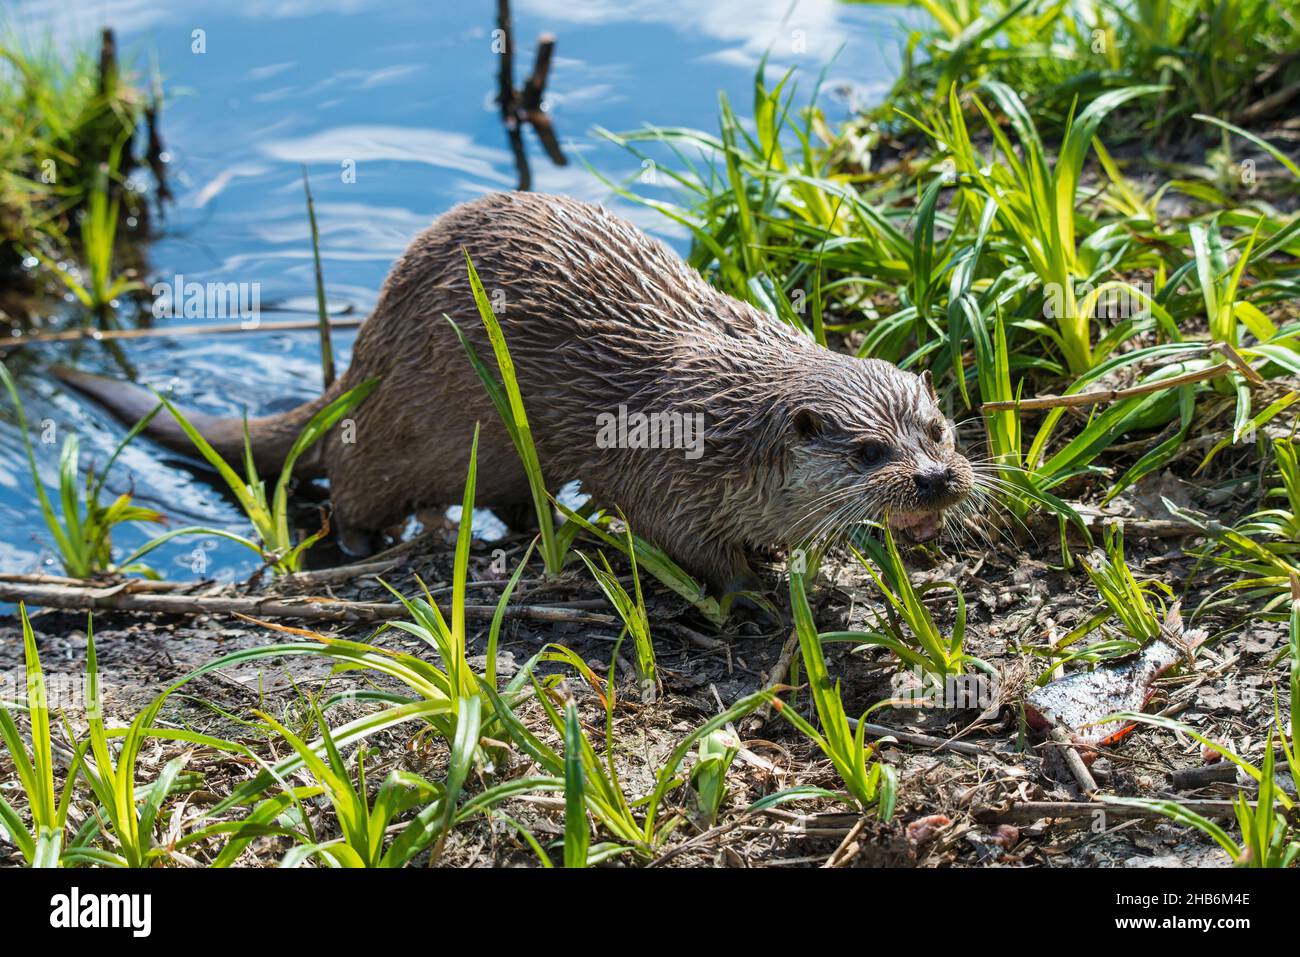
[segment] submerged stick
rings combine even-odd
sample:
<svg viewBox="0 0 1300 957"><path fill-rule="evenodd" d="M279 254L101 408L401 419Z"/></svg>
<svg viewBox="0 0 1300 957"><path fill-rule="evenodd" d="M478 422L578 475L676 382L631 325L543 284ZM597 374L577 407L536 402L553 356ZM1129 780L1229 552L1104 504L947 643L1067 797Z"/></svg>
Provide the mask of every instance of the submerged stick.
<svg viewBox="0 0 1300 957"><path fill-rule="evenodd" d="M319 328L319 320L294 320L276 323L262 323L252 326L240 323L217 325L193 325L158 328L103 330L75 329L24 336L0 337L0 348L7 348L29 344L76 341L88 339L99 341L243 333L293 331ZM330 323L331 328L354 328L362 325L363 318L334 319Z"/></svg>
<svg viewBox="0 0 1300 957"><path fill-rule="evenodd" d="M552 162L560 167L568 164L561 149L550 118L543 109L543 97L555 46L555 36L544 32L539 38L533 69L522 90L514 87L514 39L509 0L497 0L497 23L499 64L497 103L515 161L520 192L530 190L532 184L531 171L523 138L523 126L531 125Z"/></svg>
<svg viewBox="0 0 1300 957"><path fill-rule="evenodd" d="M533 71L521 92L520 109L525 119L533 128L552 162L558 166L567 166L567 160L558 142L550 117L543 109L543 97L555 45L555 36L545 32L539 38Z"/></svg>
<svg viewBox="0 0 1300 957"><path fill-rule="evenodd" d="M160 119L163 101L162 84L155 58L152 75L150 99L144 110L148 140L145 158L155 178L158 213L161 218L164 214L164 203L170 201L173 197L167 181L165 151L162 139Z"/></svg>
<svg viewBox="0 0 1300 957"><path fill-rule="evenodd" d="M27 585L54 585L76 587L84 587L88 584L86 580L46 574L18 574L6 573L0 575L0 584ZM172 592L215 585L213 581L186 582L140 579L131 579L128 583L133 591L142 592ZM116 585L103 585L104 589Z"/></svg>
<svg viewBox="0 0 1300 957"><path fill-rule="evenodd" d="M0 601L23 602L29 605L70 610L107 609L184 616L224 614L241 614L253 617L290 618L315 621L374 622L406 617L408 611L400 603L356 602L317 596L291 597L274 596L260 597L188 595L160 593L134 588L134 581L105 587L94 587L88 583L76 586L60 584L40 584L0 579ZM577 609L539 605L506 607L505 618L555 622L574 622L607 626L617 624L616 617ZM496 612L496 605L466 605L464 611L468 619L490 620Z"/></svg>
<svg viewBox="0 0 1300 957"><path fill-rule="evenodd" d="M113 92L117 85L119 73L118 69L115 36L113 29L109 27L101 28L101 43L99 65L99 95L105 96Z"/></svg>

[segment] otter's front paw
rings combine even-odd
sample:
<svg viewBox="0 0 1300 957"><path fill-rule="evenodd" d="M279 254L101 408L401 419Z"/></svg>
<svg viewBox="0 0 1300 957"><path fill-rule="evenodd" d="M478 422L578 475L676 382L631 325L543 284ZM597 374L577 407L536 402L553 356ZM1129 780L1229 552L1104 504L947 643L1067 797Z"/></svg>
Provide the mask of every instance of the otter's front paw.
<svg viewBox="0 0 1300 957"><path fill-rule="evenodd" d="M720 604L729 621L739 624L748 623L762 625L781 621L781 616L768 595L764 582L756 575L750 572L729 580L721 589Z"/></svg>
<svg viewBox="0 0 1300 957"><path fill-rule="evenodd" d="M337 523L336 528L336 540L341 551L350 559L356 560L369 557L376 552L377 536L373 532L343 523Z"/></svg>

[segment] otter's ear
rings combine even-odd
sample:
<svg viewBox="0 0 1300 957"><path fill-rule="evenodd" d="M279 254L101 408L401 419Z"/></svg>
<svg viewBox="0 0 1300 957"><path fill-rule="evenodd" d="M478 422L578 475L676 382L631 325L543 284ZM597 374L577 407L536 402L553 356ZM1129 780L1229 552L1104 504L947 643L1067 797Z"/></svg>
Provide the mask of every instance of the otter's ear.
<svg viewBox="0 0 1300 957"><path fill-rule="evenodd" d="M924 388L931 399L937 402L938 396L933 384L931 371L927 369L920 374L920 377Z"/></svg>
<svg viewBox="0 0 1300 957"><path fill-rule="evenodd" d="M797 409L792 418L792 424L795 434L802 438L808 439L816 437L822 433L824 424L819 414L808 408Z"/></svg>

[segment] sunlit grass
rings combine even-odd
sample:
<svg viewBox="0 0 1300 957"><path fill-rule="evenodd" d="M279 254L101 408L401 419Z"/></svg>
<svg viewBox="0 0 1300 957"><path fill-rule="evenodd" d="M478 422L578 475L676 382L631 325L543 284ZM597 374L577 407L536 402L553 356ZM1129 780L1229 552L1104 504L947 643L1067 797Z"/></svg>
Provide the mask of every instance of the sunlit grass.
<svg viewBox="0 0 1300 957"><path fill-rule="evenodd" d="M140 285L115 268L114 253L123 232L118 228L121 197L127 190L120 174L122 150L144 116L145 96L131 77L120 72L101 78L98 61L88 48L65 50L50 41L43 45L27 44L10 29L0 40L0 140L0 264L10 267L29 255L44 265L46 274L65 284L74 297L102 321L116 298ZM61 264L79 259L82 269L73 271Z"/></svg>
<svg viewBox="0 0 1300 957"><path fill-rule="evenodd" d="M283 857L281 867L293 867L315 857L337 868L403 867L435 840L447 833L457 798L469 772L477 739L477 723L471 720L451 753L447 785L431 782L416 773L395 769L389 773L371 799L366 778L366 748L356 751L354 772L349 769L320 710L312 711L325 755L268 714L258 715L292 747L331 804L341 833L336 839L314 840L308 834ZM386 833L398 817L417 807L422 808L386 843Z"/></svg>
<svg viewBox="0 0 1300 957"><path fill-rule="evenodd" d="M863 809L874 807L881 820L891 819L897 798L897 782L894 769L876 758L874 745L869 749L865 743L866 721L859 721L856 734L851 730L837 680L833 684L822 652L821 641L807 599L803 576L793 572L790 577L791 602L803 665L821 729L817 730L791 706L778 704L779 714L815 743L835 767L852 801Z"/></svg>
<svg viewBox="0 0 1300 957"><path fill-rule="evenodd" d="M950 86L990 78L1031 93L1035 110L1051 120L1054 131L1064 127L1074 97L1089 98L1118 87L1155 80L1170 89L1150 106L1127 113L1126 137L1163 137L1192 125L1194 111L1239 114L1249 109L1261 70L1273 65L1279 87L1295 81L1298 72L1285 53L1300 44L1300 26L1286 6L1259 0L1100 0L1090 3L1029 0L849 0L853 2L917 7L929 17L910 31L901 75L872 119L887 124L896 105L914 111L941 100Z"/></svg>
<svg viewBox="0 0 1300 957"><path fill-rule="evenodd" d="M1122 523L1107 525L1103 533L1104 557L1095 563L1084 561L1083 566L1109 611L1122 623L1127 634L1136 642L1143 643L1160 635L1167 599L1172 599L1173 591L1166 584L1153 580L1138 581L1125 555Z"/></svg>
<svg viewBox="0 0 1300 957"><path fill-rule="evenodd" d="M643 703L652 703L658 695L658 679L649 619L636 562L636 553L630 529L625 526L626 553L631 564L633 593L629 594L611 567L603 552L598 553L599 565L580 551L579 555L624 623L624 629L620 638L630 635L633 641L637 673Z"/></svg>
<svg viewBox="0 0 1300 957"><path fill-rule="evenodd" d="M0 823L30 867L59 867L62 858L72 788L65 784L61 793L55 786L53 745L47 685L25 606L19 605L24 653L24 684L21 701L0 701L0 736L16 771L17 779L26 800L29 822L0 793ZM15 712L26 717L30 727L29 743L24 741L14 717Z"/></svg>
<svg viewBox="0 0 1300 957"><path fill-rule="evenodd" d="M1265 442L1273 454L1274 472L1268 479L1262 504L1266 506L1251 513L1235 525L1228 525L1214 517L1197 513L1165 501L1169 511L1203 531L1211 540L1211 547L1200 550L1204 556L1231 573L1235 577L1225 588L1226 592L1266 598L1262 610L1270 611L1287 600L1293 580L1300 572L1300 460L1293 435Z"/></svg>
<svg viewBox="0 0 1300 957"><path fill-rule="evenodd" d="M560 693L560 674L541 680L532 670L532 662L524 670L530 679L536 700L540 703L554 732L565 742L565 753L559 754L525 725L505 699L489 691L498 715L503 718L512 741L547 774L565 780L570 803L566 812L565 861L571 866L583 863L577 851L582 848L581 824L574 803L580 793L589 812L611 840L587 847L587 865L628 851L643 859L649 858L680 824L680 817L660 820L668 795L685 783L680 769L696 743L773 699L772 693L764 691L748 694L680 739L658 764L650 793L630 799L618 772L615 760L614 712L617 702L612 665L603 684L579 656L563 646L554 646L540 657L573 667L596 693L604 709L603 755L580 724L570 696Z"/></svg>
<svg viewBox="0 0 1300 957"><path fill-rule="evenodd" d="M15 383L5 365L0 361L0 379L11 399L33 485L43 518L52 537L65 572L72 577L87 578L112 570L131 572L148 570L134 564L139 555L131 555L119 568L114 565L112 539L115 527L126 522L160 523L164 518L158 511L133 504L131 492L123 492L106 505L101 500L105 483L117 459L128 444L143 431L161 408L161 404L135 424L118 444L102 467L87 469L83 480L80 467L80 442L74 433L64 438L59 461L57 509L41 478L22 402Z"/></svg>
<svg viewBox="0 0 1300 957"><path fill-rule="evenodd" d="M572 539L573 529L556 529L554 515L513 364L505 338L482 284L466 250L465 260L477 310L490 339L501 380L497 380L477 355L470 342L452 319L448 319L465 349L473 367L498 411L505 427L519 453L521 464L527 476L540 532L540 552L547 575L555 576L562 570Z"/></svg>
<svg viewBox="0 0 1300 957"><path fill-rule="evenodd" d="M965 598L959 587L951 582L933 582L918 588L912 585L908 572L890 529L885 526L883 544L873 538L862 537L861 544L871 556L870 560L855 548L852 553L869 574L886 601L885 614L876 618L875 629L869 632L836 632L823 635L821 640L856 641L865 646L886 648L918 673L936 682L938 688L942 689L948 677L962 674L970 664L993 674L992 667L965 652L966 612ZM924 601L928 594L945 590L952 592L956 606L955 618L949 635L944 635Z"/></svg>

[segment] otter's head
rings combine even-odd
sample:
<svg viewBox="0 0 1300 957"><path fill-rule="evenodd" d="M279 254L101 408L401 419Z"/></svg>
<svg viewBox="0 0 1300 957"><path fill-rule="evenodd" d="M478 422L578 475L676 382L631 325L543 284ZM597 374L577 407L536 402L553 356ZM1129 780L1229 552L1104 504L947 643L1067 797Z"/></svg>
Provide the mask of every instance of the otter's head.
<svg viewBox="0 0 1300 957"><path fill-rule="evenodd" d="M934 537L944 526L945 510L963 501L973 488L971 463L954 446L954 428L939 408L928 372L918 376L878 360L837 359L834 369L801 387L796 386L788 396L786 494L797 515L793 531L802 541L817 542L833 538L864 520L884 520L909 540L919 541Z"/></svg>

